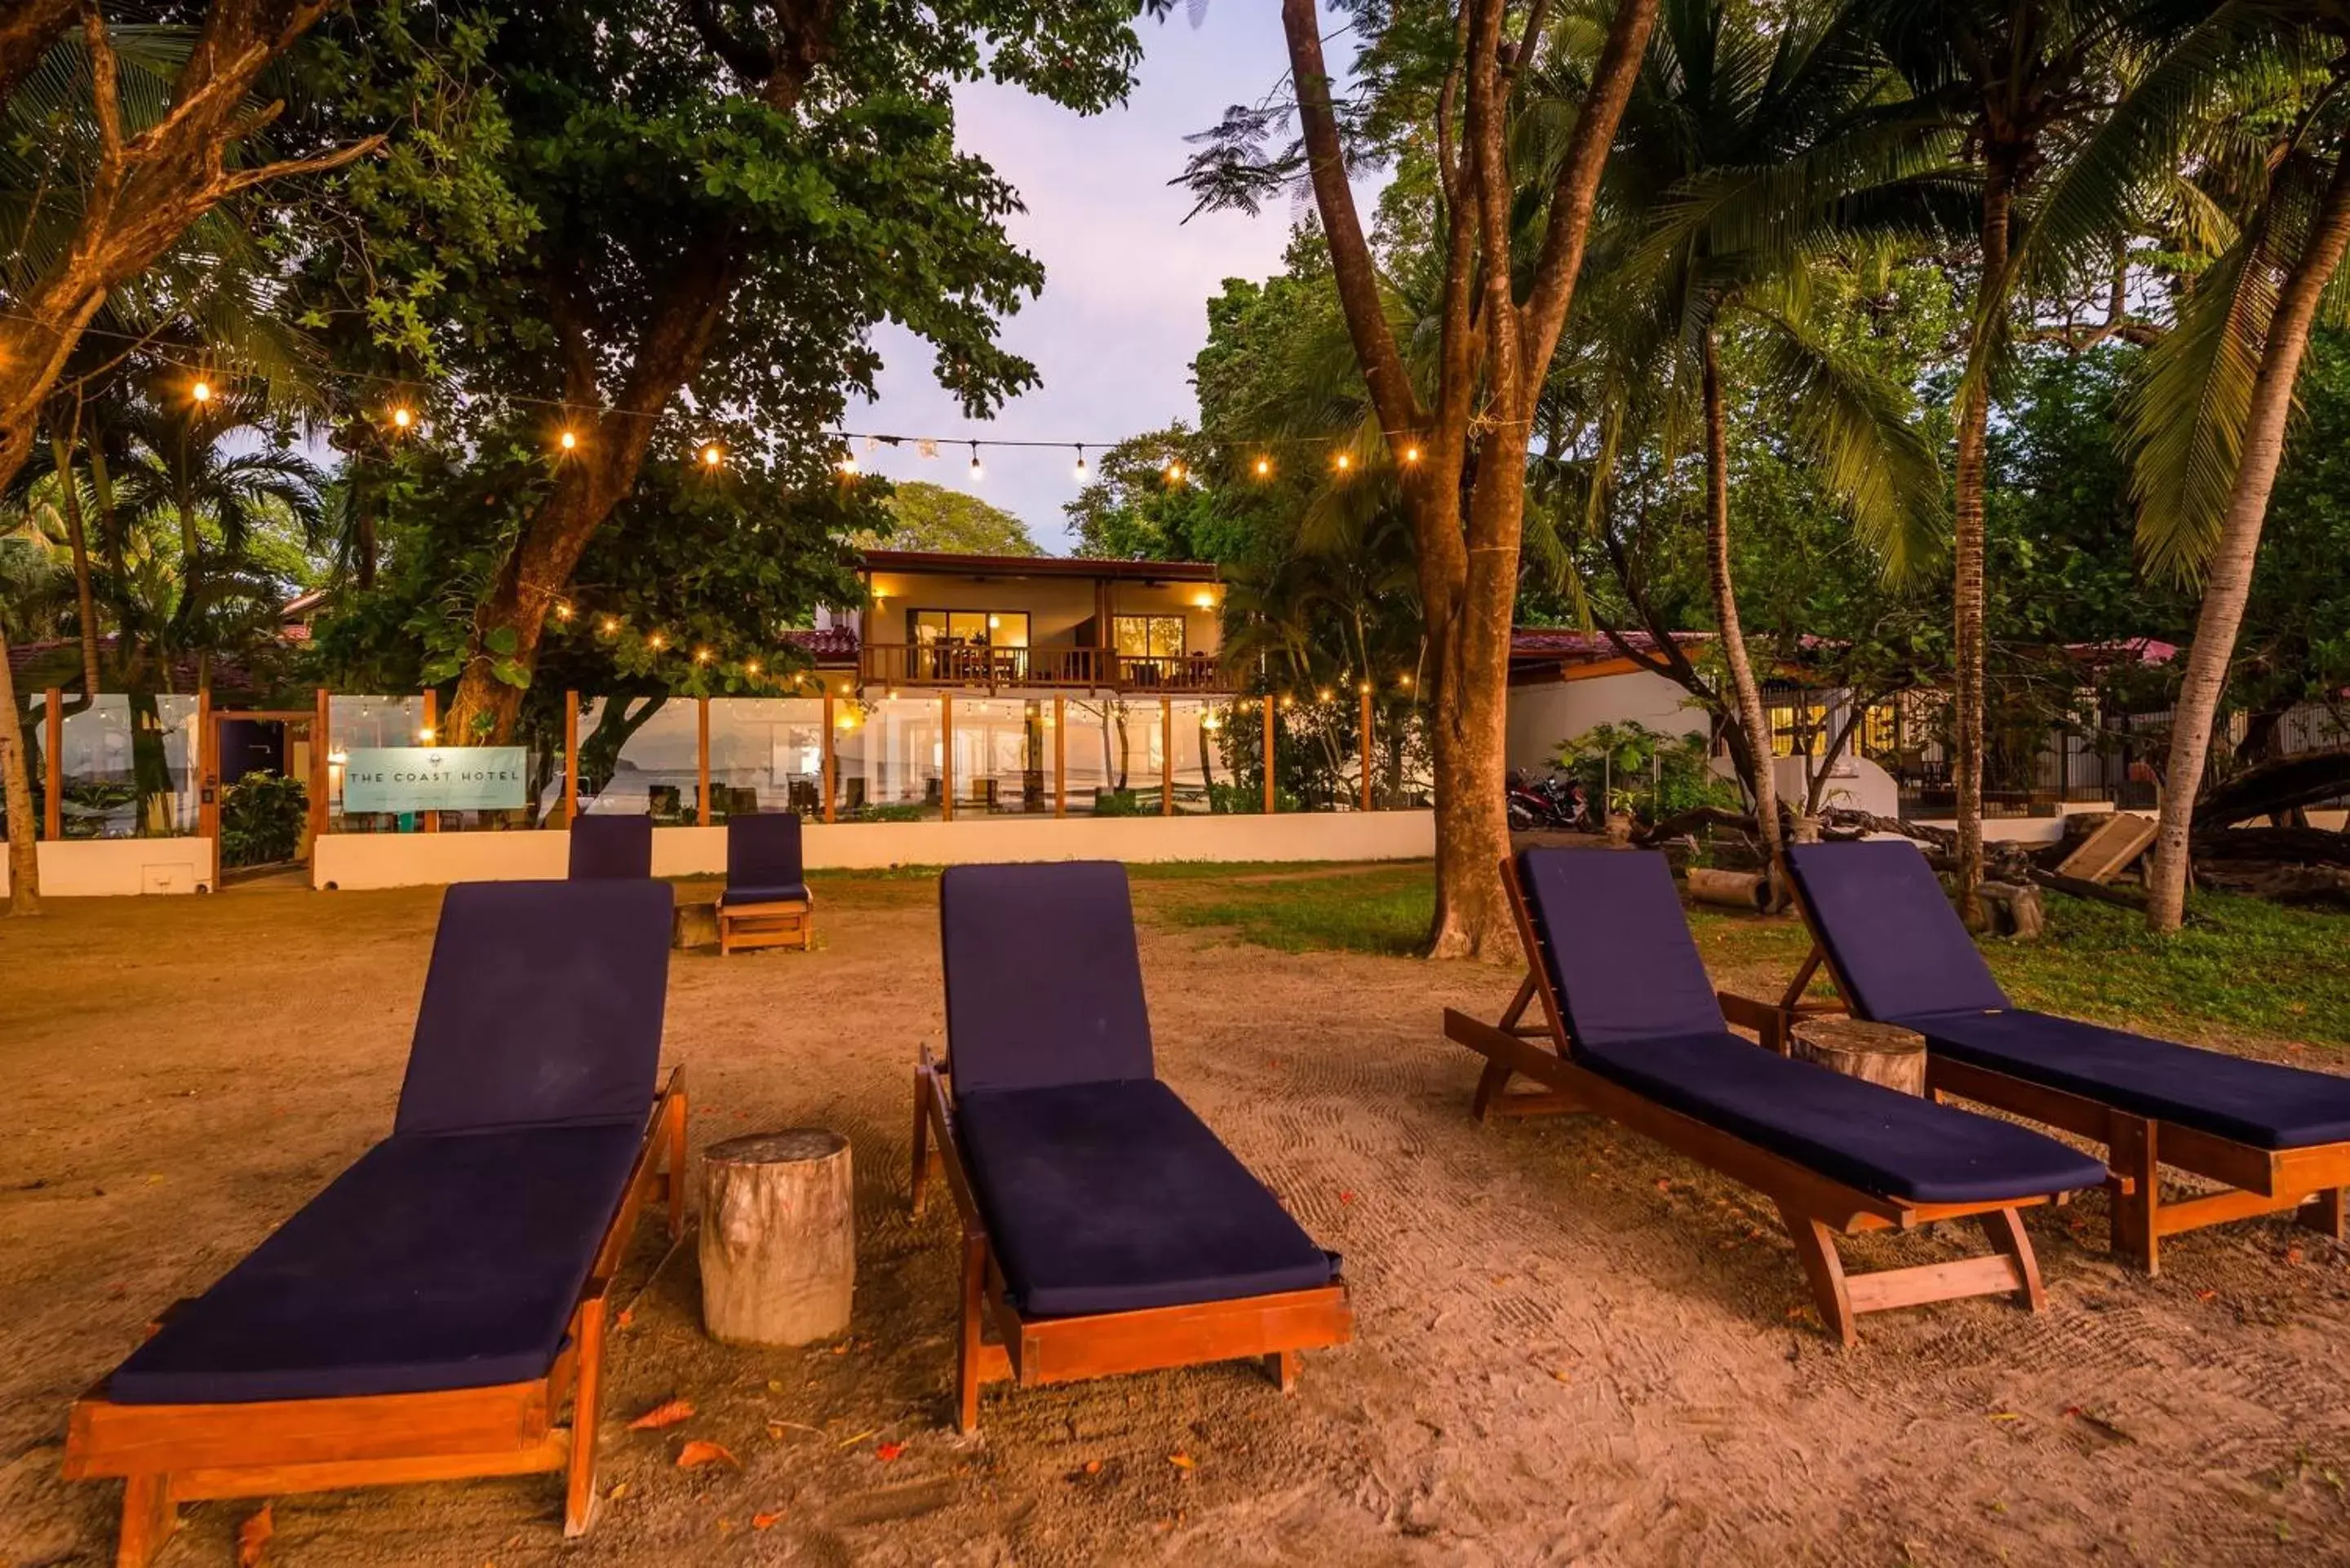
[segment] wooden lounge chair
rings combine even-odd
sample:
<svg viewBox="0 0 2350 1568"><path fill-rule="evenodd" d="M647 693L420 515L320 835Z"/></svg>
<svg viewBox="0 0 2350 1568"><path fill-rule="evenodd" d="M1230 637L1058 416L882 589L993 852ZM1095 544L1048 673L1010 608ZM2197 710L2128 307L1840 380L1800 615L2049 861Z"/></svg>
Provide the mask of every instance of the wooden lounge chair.
<svg viewBox="0 0 2350 1568"><path fill-rule="evenodd" d="M2350 1184L2350 1077L2245 1059L2013 1006L1996 982L1921 852L1905 840L1800 845L1789 856L1794 889L1816 945L1777 1004L1760 1004L1780 1023L1822 1005L1802 998L1824 961L1855 1015L1899 1024L1926 1037L1929 1092L1997 1107L2106 1145L2111 1169L2113 1248L2156 1273L2162 1237L2241 1218L2282 1212L2337 1241L2344 1239L2344 1187ZM2163 1164L2224 1185L2224 1191L2165 1202L2158 1179Z"/></svg>
<svg viewBox="0 0 2350 1568"><path fill-rule="evenodd" d="M146 1342L70 1411L66 1477L126 1480L117 1563L146 1564L170 1536L182 1501L564 1469L566 1533L581 1534L590 1522L607 1289L641 1208L665 1202L672 1236L681 1222L686 1100L676 1076L655 1099L670 941L671 888L640 882L461 884L447 892L393 1130L203 1294L172 1310Z"/></svg>
<svg viewBox="0 0 2350 1568"><path fill-rule="evenodd" d="M567 874L570 880L602 879L640 879L651 877L653 818L649 815L577 815L569 825Z"/></svg>
<svg viewBox="0 0 2350 1568"><path fill-rule="evenodd" d="M1008 1376L1029 1386L1231 1359L1263 1358L1284 1392L1294 1387L1298 1352L1351 1339L1352 1312L1336 1257L1320 1250L1261 1183L1156 1075L1125 871L1116 863L954 867L941 877L941 921L951 1071L924 1054L917 1072L912 1199L919 1213L932 1158L942 1166L962 1219L963 1256L957 1421L963 1432L976 1428L982 1384Z"/></svg>
<svg viewBox="0 0 2350 1568"><path fill-rule="evenodd" d="M726 824L727 884L716 905L722 956L738 950L790 945L806 951L812 939L812 897L804 879L801 818L795 813L784 812L734 815Z"/></svg>
<svg viewBox="0 0 2350 1568"><path fill-rule="evenodd" d="M2035 1132L1917 1098L1766 1051L1729 1032L1687 927L1666 860L1653 852L1531 850L1502 868L1530 961L1529 973L1498 1024L1446 1010L1445 1033L1486 1058L1474 1101L1477 1116L1598 1112L1773 1199L1807 1272L1824 1324L1846 1345L1856 1342L1858 1314L1977 1294L2009 1294L2036 1312L2045 1305L2035 1259L2018 1211L2103 1180L2097 1162ZM1980 1220L1994 1251L1978 1258L1846 1276L1834 1237L1961 1218ZM1541 1090L1508 1092L1516 1075L1531 1078ZM1524 1021L1538 1000L1545 1021Z"/></svg>

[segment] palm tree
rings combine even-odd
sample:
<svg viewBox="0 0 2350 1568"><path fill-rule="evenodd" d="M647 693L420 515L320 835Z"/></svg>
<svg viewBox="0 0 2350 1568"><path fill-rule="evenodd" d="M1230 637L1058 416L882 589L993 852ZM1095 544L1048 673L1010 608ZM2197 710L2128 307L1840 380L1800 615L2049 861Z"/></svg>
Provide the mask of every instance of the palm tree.
<svg viewBox="0 0 2350 1568"><path fill-rule="evenodd" d="M1897 234L1929 233L1949 185L1948 146L1897 104L1887 106L1887 74L1846 12L1771 24L1719 0L1666 0L1625 122L1609 197L1618 214L1604 292L1594 294L1586 328L1597 335L1604 444L1616 449L1635 431L1648 434L1675 468L1694 413L1701 432L1709 585L1734 719L1729 728L1775 882L1783 887L1782 837L1764 708L1741 624L1731 570L1726 345L1756 379L1752 389L1897 576L1932 549L1941 514L1941 479L1931 448L1911 419L1908 396L1818 327L1807 303L1856 249Z"/></svg>

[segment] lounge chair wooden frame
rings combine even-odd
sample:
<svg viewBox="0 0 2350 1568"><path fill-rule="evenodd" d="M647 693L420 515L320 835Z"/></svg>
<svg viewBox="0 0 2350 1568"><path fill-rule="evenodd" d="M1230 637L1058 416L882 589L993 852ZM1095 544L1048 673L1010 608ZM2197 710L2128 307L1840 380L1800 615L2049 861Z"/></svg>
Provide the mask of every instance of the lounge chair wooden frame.
<svg viewBox="0 0 2350 1568"><path fill-rule="evenodd" d="M715 906L722 958L734 951L773 947L791 947L805 951L811 947L813 926L813 896L806 898L730 905L722 900Z"/></svg>
<svg viewBox="0 0 2350 1568"><path fill-rule="evenodd" d="M2350 1186L2350 1141L2278 1150L2241 1142L2208 1131L2132 1113L2095 1099L1962 1062L1934 1049L1928 1040L1927 1092L1936 1099L1963 1099L2026 1117L2098 1144L2107 1152L2111 1249L2151 1275L2158 1274L2162 1237L2255 1216L2291 1213L2301 1226L2340 1242L2345 1240L2345 1188ZM1793 1023L1800 1017L1849 1012L1845 1001L1806 1000L1804 994L1824 965L1843 998L1856 994L1823 941L1811 911L1798 896L1795 899L1814 942L1799 971L1775 1002L1722 993L1723 1008L1783 1052ZM2222 1185L2222 1190L2164 1202L2159 1177L2162 1164Z"/></svg>
<svg viewBox="0 0 2350 1568"><path fill-rule="evenodd" d="M1319 1288L1157 1308L1058 1317L1025 1317L1014 1307L955 1134L948 1064L934 1061L925 1048L916 1071L911 1203L917 1216L922 1212L931 1167L942 1168L961 1219L962 1260L957 1371L957 1428L966 1435L977 1428L981 1388L1001 1379L1034 1386L1230 1360L1259 1358L1284 1394L1295 1391L1299 1352L1347 1343L1352 1338L1353 1314L1343 1278Z"/></svg>
<svg viewBox="0 0 2350 1568"><path fill-rule="evenodd" d="M1445 1034L1485 1058L1472 1106L1478 1118L1587 1112L1602 1115L1763 1194L1774 1202L1805 1271L1822 1323L1845 1346L1857 1343L1856 1319L1864 1314L1976 1295L2008 1295L2035 1313L2046 1305L2038 1264L2019 1210L2052 1201L2044 1195L1995 1202L1919 1204L1866 1191L1654 1101L1575 1062L1565 1011L1543 965L1528 899L1514 860L1504 860L1501 871L1530 967L1509 1007L1495 1024L1446 1009ZM1993 1251L1981 1257L1847 1275L1834 1238L1887 1230L1908 1231L1931 1222L1962 1219L1979 1220ZM1530 1078L1543 1089L1512 1092L1507 1086L1515 1075ZM1527 1023L1525 1014L1538 1000L1546 1022Z"/></svg>
<svg viewBox="0 0 2350 1568"><path fill-rule="evenodd" d="M117 1404L102 1382L78 1400L70 1412L64 1470L67 1480L121 1477L126 1481L116 1561L119 1568L145 1568L173 1533L181 1502L558 1470L566 1471L565 1534L575 1538L588 1530L595 1504L596 1428L601 1396L607 1293L644 1206L663 1202L672 1241L683 1225L686 1105L681 1069L674 1071L654 1105L622 1199L573 1310L567 1343L544 1377L490 1386L400 1394L212 1404ZM572 1411L568 1428L554 1424L567 1398Z"/></svg>

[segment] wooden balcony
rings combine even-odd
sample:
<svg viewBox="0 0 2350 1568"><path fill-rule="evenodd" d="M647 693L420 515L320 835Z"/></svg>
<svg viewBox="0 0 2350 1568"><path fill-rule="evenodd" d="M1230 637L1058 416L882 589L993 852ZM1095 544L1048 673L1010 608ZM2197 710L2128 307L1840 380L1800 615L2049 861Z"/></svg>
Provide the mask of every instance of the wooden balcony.
<svg viewBox="0 0 2350 1568"><path fill-rule="evenodd" d="M859 650L859 679L862 685L900 688L950 688L993 691L1025 688L1107 690L1154 694L1219 693L1234 690L1212 656L1204 653L1166 658L1123 656L1111 649L1082 647L1003 649L952 643L907 644L868 643Z"/></svg>

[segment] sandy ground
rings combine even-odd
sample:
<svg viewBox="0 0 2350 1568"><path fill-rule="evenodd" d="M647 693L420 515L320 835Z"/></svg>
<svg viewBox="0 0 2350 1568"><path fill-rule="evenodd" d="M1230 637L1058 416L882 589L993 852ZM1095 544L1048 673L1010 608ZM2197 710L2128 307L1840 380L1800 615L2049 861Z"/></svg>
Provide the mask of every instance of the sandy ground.
<svg viewBox="0 0 2350 1568"><path fill-rule="evenodd" d="M2152 1282L2107 1262L2101 1200L2032 1218L2052 1302L2040 1317L1984 1300L1867 1318L1860 1349L1838 1353L1813 1327L1791 1247L1746 1193L1607 1125L1569 1120L1479 1128L1467 1116L1472 1062L1437 1033L1441 1005L1499 1010L1513 979L1488 970L1242 948L1151 919L1185 884L1143 884L1144 955L1163 1073L1346 1263L1359 1314L1355 1345L1307 1356L1297 1397L1284 1400L1254 1366L1231 1366L1040 1390L991 1389L975 1438L949 1427L955 1263L947 1204L914 1224L905 1207L911 1060L941 1033L932 886L913 878L827 888L818 952L675 959L666 1046L691 1075L696 1145L747 1130L816 1123L853 1138L861 1227L854 1335L844 1345L785 1354L723 1350L699 1334L694 1257L645 1229L620 1285L633 1307L613 1346L598 1527L576 1546L560 1541L557 1482L535 1478L279 1500L272 1563L2314 1563L2350 1557L2350 1407L2341 1381L2350 1264L2329 1242L2265 1221L2175 1241ZM46 922L0 926L0 1060L15 1115L0 1170L0 1564L99 1563L109 1557L117 1489L57 1478L67 1405L133 1345L147 1314L205 1285L388 1127L438 898L433 893L261 893L57 904ZM230 1563L245 1503L197 1506L166 1562ZM1975 1251L1957 1233L1852 1247L1861 1265ZM625 1419L676 1394L700 1412L668 1432L629 1432ZM687 1438L724 1444L740 1468L678 1469Z"/></svg>

